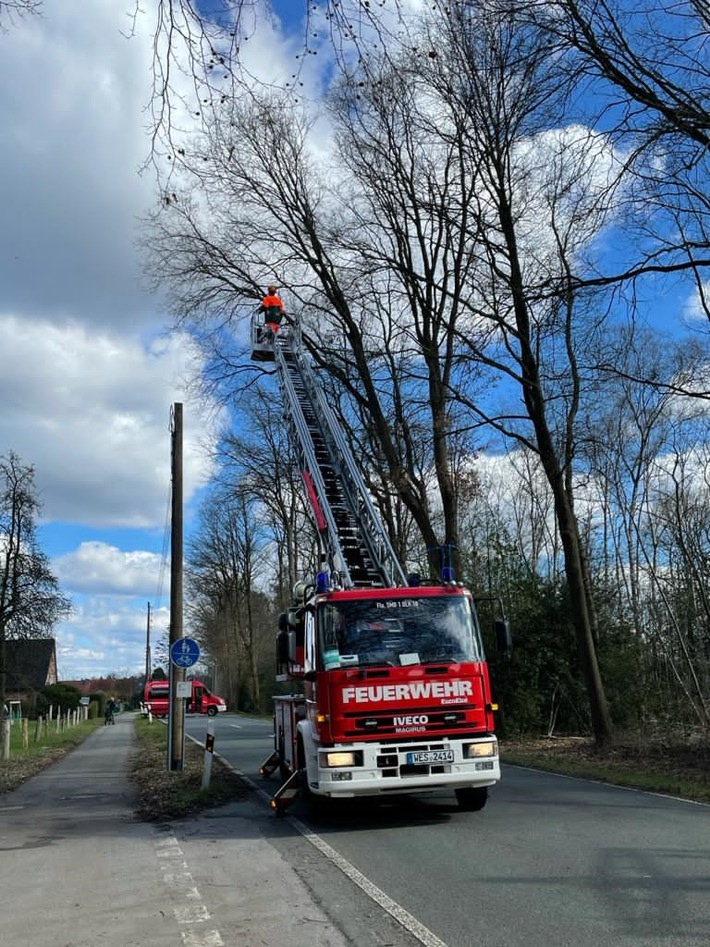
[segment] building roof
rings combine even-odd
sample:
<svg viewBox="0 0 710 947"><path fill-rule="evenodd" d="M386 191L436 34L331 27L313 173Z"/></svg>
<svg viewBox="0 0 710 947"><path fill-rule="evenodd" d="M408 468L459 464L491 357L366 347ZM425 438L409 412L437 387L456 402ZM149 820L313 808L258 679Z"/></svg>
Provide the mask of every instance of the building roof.
<svg viewBox="0 0 710 947"><path fill-rule="evenodd" d="M57 683L56 641L52 637L42 639L14 639L6 641L6 693L36 691L47 685Z"/></svg>

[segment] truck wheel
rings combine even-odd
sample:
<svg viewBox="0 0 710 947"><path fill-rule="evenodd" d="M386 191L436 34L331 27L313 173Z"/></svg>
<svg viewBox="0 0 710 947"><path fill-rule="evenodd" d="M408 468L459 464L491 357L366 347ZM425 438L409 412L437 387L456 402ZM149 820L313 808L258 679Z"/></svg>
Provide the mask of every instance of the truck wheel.
<svg viewBox="0 0 710 947"><path fill-rule="evenodd" d="M488 796L488 787L468 787L466 788L456 789L455 793L459 807L463 811L479 811L483 809L486 803Z"/></svg>
<svg viewBox="0 0 710 947"><path fill-rule="evenodd" d="M308 785L307 774L305 759L305 751L302 738L299 732L297 739L297 744L296 765L302 776L302 790L305 796L310 793Z"/></svg>
<svg viewBox="0 0 710 947"><path fill-rule="evenodd" d="M207 711L208 716L212 717L217 715L217 708L214 706L210 706Z"/></svg>
<svg viewBox="0 0 710 947"><path fill-rule="evenodd" d="M282 785L292 775L292 771L285 761L285 743L283 735L283 731L279 734L278 747L279 769L280 778Z"/></svg>
<svg viewBox="0 0 710 947"><path fill-rule="evenodd" d="M296 763L300 776L299 782L302 795L314 809L323 799L312 792L308 783L308 778L303 741L299 733L297 740L297 752Z"/></svg>
<svg viewBox="0 0 710 947"><path fill-rule="evenodd" d="M297 752L297 765L301 775L300 784L302 797L307 805L310 819L315 823L329 823L338 815L338 806L342 804L329 797L312 792L308 783L308 779L305 752L302 739L299 734Z"/></svg>

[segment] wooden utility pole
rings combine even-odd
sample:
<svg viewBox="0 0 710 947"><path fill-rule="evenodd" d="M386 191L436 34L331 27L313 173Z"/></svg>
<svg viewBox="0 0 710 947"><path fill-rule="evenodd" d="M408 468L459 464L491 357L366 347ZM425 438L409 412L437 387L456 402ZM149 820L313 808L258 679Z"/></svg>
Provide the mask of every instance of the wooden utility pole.
<svg viewBox="0 0 710 947"><path fill-rule="evenodd" d="M169 638L171 655L173 646L183 635L183 457L183 405L175 402L172 429L172 481L170 624ZM185 680L185 670L175 665L171 658L170 663L170 699L168 757L168 769L178 771L183 770L185 730L184 724L185 704L183 699L177 697L178 685Z"/></svg>
<svg viewBox="0 0 710 947"><path fill-rule="evenodd" d="M147 606L146 646L145 659L145 685L147 686L151 676L151 648L150 644L151 616L151 605L148 601Z"/></svg>

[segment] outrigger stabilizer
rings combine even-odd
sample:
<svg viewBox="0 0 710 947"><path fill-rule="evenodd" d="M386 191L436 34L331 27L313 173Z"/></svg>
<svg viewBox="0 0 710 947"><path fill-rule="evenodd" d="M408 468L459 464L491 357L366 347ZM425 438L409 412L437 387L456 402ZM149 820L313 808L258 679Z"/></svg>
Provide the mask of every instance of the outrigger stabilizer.
<svg viewBox="0 0 710 947"><path fill-rule="evenodd" d="M271 798L270 805L277 815L283 815L289 807L301 793L303 782L306 776L305 771L297 770L290 775ZM279 766L281 761L278 752L274 751L260 767L259 774L264 778L268 778Z"/></svg>
<svg viewBox="0 0 710 947"><path fill-rule="evenodd" d="M273 751L264 763L259 767L259 775L264 778L270 777L279 765L280 759L277 751Z"/></svg>

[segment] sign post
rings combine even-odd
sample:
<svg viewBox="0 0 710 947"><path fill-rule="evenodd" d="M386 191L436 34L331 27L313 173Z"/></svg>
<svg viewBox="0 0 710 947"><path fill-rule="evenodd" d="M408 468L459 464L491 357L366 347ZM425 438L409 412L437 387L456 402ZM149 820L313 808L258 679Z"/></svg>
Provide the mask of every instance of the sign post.
<svg viewBox="0 0 710 947"><path fill-rule="evenodd" d="M183 478L182 474L183 432L183 405L175 402L171 428L171 468L172 478L171 501L171 553L170 620L169 635L171 650L183 639ZM184 705L176 699L177 683L184 680L184 667L171 663L170 670L170 715L168 731L168 770L182 772L184 760Z"/></svg>
<svg viewBox="0 0 710 947"><path fill-rule="evenodd" d="M192 691L192 683L184 680L185 670L193 666L199 659L200 651L198 643L193 639L186 637L182 637L170 645L170 659L172 667L171 677L174 681L174 687L171 697L171 712L183 719L183 731L184 729L184 715L185 707L184 700L191 697Z"/></svg>

